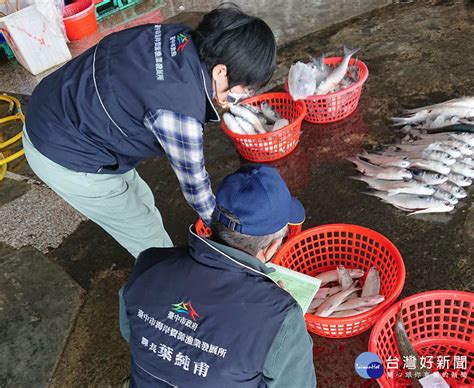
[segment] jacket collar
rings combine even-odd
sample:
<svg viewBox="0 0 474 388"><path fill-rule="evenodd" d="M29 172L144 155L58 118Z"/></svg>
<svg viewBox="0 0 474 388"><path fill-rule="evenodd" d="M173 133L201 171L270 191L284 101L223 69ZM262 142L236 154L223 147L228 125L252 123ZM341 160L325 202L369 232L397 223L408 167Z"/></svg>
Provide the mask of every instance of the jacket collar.
<svg viewBox="0 0 474 388"><path fill-rule="evenodd" d="M205 90L206 98L207 99L206 104L206 117L207 115L206 121L219 122L220 118L218 113L214 106L212 99L213 90L212 85L212 80L208 69L206 65L201 61L201 72Z"/></svg>
<svg viewBox="0 0 474 388"><path fill-rule="evenodd" d="M273 281L268 275L275 270L270 268L253 256L241 251L198 236L191 225L189 232L189 238L190 254L194 259L202 264L212 267L235 272L244 272L255 276L268 278Z"/></svg>

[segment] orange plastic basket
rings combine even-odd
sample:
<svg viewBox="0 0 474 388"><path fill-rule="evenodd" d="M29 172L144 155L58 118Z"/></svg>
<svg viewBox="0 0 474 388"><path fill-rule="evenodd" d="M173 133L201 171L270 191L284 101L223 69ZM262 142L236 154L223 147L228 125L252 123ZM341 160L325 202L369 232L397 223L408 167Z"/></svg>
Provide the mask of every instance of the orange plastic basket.
<svg viewBox="0 0 474 388"><path fill-rule="evenodd" d="M212 231L209 227L205 225L205 224L200 217L195 223L195 227L196 231L199 236L204 238L208 238L212 236ZM291 238L295 236L300 233L302 228L302 224L289 224L288 238Z"/></svg>
<svg viewBox="0 0 474 388"><path fill-rule="evenodd" d="M330 93L323 95L316 95L310 96L303 100L307 108L307 112L304 120L308 122L321 124L339 121L348 116L357 108L362 90L362 87L368 76L368 68L362 61L351 58L349 65L357 64L358 70L358 81L353 84L349 87L336 92ZM341 57L329 57L325 59L325 64L334 69L344 59ZM285 88L288 92L288 84L286 81Z"/></svg>
<svg viewBox="0 0 474 388"><path fill-rule="evenodd" d="M266 93L247 99L243 103L255 106L259 106L261 102L266 101L284 118L288 120L290 124L276 131L263 134L249 135L245 135L237 134L228 129L223 120L222 127L224 131L232 140L241 156L248 160L255 162L268 162L280 159L289 154L295 149L299 141L302 121L306 113L306 109L303 101L294 101L288 93Z"/></svg>
<svg viewBox="0 0 474 388"><path fill-rule="evenodd" d="M97 23L95 11L95 3L91 0L79 0L64 7L63 18L67 36L69 40L78 40L97 31Z"/></svg>
<svg viewBox="0 0 474 388"><path fill-rule="evenodd" d="M321 336L335 338L343 338L355 336L369 329L381 315L397 298L401 293L405 280L405 267L401 256L397 248L385 237L377 232L361 226L346 224L328 224L309 229L294 237L284 244L275 257L274 263L311 276L342 266L352 269L358 268L367 272L371 267L376 267L380 274L381 286L380 294L385 296L385 300L375 308L361 314L349 317L339 318L320 317L310 314L305 314L305 319L308 330Z"/></svg>
<svg viewBox="0 0 474 388"><path fill-rule="evenodd" d="M381 387L407 387L412 386L411 380L405 378L405 373L409 370L403 368L403 359L399 353L393 329L396 321L396 316L402 306L402 317L405 328L412 344L419 356L433 361L433 365L429 368L434 371L438 370L451 387L474 387L474 293L446 290L437 290L413 295L398 302L385 312L374 327L369 340L369 351L376 353L382 360L385 373L377 381ZM454 356L466 357L466 368L455 368ZM448 357L448 364L439 370L437 361L438 357ZM398 364L399 368L388 369L387 359L396 363L389 368ZM453 378L453 372L458 376Z"/></svg>

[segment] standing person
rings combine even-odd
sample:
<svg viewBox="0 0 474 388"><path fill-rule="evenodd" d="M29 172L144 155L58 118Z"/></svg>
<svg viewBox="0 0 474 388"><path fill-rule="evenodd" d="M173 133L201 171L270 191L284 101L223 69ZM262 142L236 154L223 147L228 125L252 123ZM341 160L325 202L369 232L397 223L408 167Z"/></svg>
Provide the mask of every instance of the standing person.
<svg viewBox="0 0 474 388"><path fill-rule="evenodd" d="M183 193L188 203L209 226L216 201L204 163L202 129L204 123L220 120L212 101L224 106L231 99L250 95L269 80L276 66L276 43L270 28L261 19L244 14L236 5L216 9L206 15L196 30L180 25L144 25L113 33L41 81L32 94L27 111L23 142L27 159L35 174L75 208L104 229L135 257L146 248L172 246L172 242L165 229L151 190L134 168L142 158L157 156L166 156L178 179Z"/></svg>
<svg viewBox="0 0 474 388"><path fill-rule="evenodd" d="M122 334L129 343L131 356L131 370L130 387L135 388L161 387L252 388L315 388L316 384L311 338L307 332L302 309L292 297L267 275L273 270L264 264L271 260L287 233L289 224L298 224L304 221L303 205L289 193L285 183L273 167L249 165L242 168L225 178L216 195L217 204L212 223L212 239L200 238L191 227L189 234L189 246L173 248L151 248L141 254L123 290L120 313Z"/></svg>

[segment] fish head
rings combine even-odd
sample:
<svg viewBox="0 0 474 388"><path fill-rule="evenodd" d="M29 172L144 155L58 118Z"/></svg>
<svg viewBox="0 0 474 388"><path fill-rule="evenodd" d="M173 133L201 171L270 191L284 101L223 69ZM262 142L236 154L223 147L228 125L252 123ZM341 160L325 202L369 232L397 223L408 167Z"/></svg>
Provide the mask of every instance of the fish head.
<svg viewBox="0 0 474 388"><path fill-rule="evenodd" d="M411 166L411 161L406 157L404 157L400 162L400 167L405 168L407 168Z"/></svg>

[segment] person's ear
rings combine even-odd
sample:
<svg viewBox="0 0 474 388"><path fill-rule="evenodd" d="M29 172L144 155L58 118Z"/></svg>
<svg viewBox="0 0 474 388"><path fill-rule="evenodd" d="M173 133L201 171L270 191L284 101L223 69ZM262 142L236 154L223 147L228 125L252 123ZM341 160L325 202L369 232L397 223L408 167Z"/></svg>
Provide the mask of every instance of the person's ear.
<svg viewBox="0 0 474 388"><path fill-rule="evenodd" d="M281 245L282 241L282 239L277 239L271 242L267 247L263 249L263 254L265 258L265 262L270 262L273 257Z"/></svg>
<svg viewBox="0 0 474 388"><path fill-rule="evenodd" d="M227 81L227 66L222 64L216 64L212 70L212 76L215 81L220 82L221 82L222 85L222 81Z"/></svg>

